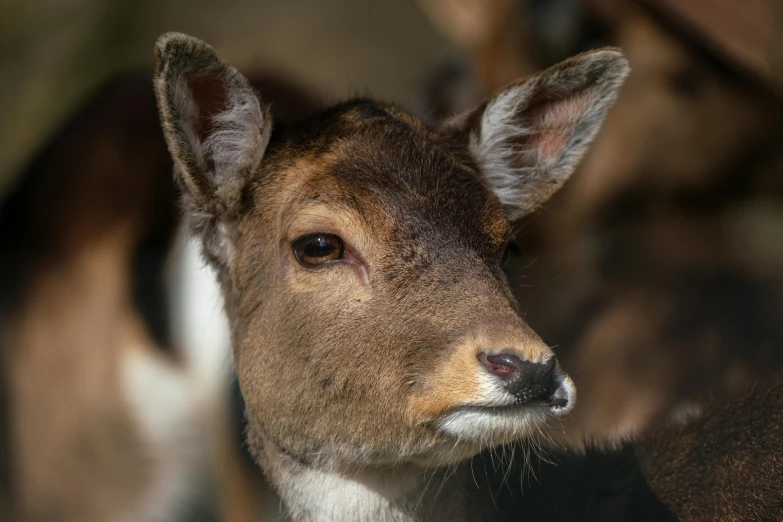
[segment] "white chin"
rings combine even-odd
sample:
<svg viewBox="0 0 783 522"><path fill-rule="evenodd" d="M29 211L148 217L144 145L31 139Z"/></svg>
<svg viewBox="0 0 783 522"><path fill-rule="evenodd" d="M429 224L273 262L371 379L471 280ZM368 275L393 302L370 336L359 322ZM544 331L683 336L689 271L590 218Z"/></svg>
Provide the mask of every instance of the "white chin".
<svg viewBox="0 0 783 522"><path fill-rule="evenodd" d="M545 421L549 408L532 406L518 406L516 407L483 408L477 407L468 407L450 412L442 420L440 424L443 432L458 440L474 442L482 446L510 443L520 439L536 431L537 427L542 425Z"/></svg>

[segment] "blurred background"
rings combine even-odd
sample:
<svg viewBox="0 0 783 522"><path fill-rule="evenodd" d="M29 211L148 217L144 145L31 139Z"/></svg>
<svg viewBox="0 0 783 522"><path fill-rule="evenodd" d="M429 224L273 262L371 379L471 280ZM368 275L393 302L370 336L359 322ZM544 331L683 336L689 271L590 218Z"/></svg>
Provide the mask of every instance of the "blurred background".
<svg viewBox="0 0 783 522"><path fill-rule="evenodd" d="M529 324L552 346L580 389L580 403L571 417L551 431L554 445L581 448L586 441L604 441L651 430L708 402L725 401L750 386L763 386L783 370L783 152L783 7L772 0L265 0L191 1L0 0L0 282L0 519L19 521L224 521L281 520L281 507L243 447L241 403L232 380L229 345L218 294L196 251L179 233L170 161L160 132L151 86L153 41L164 31L179 30L209 41L224 59L248 75L278 119L298 118L330 103L359 94L392 100L430 122L470 107L505 84L584 50L609 45L622 47L633 71L588 157L559 195L522 225L508 274Z"/></svg>

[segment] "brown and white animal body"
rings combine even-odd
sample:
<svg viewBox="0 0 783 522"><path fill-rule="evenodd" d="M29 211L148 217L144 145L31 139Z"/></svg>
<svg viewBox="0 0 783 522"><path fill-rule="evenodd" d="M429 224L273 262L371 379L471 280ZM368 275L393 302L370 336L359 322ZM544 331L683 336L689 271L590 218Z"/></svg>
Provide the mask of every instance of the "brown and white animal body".
<svg viewBox="0 0 783 522"><path fill-rule="evenodd" d="M158 40L155 85L165 136L172 154L186 217L221 285L231 330L235 366L247 408L250 446L295 520L475 520L481 514L457 488L434 503L424 471L460 462L491 446L512 442L536 432L546 418L571 412L577 396L570 378L561 371L552 350L523 322L501 266L515 223L551 196L568 178L598 130L627 73L627 62L617 50L603 50L579 56L508 88L466 114L432 128L392 105L361 99L343 103L294 125L274 125L266 107L238 72L221 61L207 44L186 35L170 33Z"/></svg>
<svg viewBox="0 0 783 522"><path fill-rule="evenodd" d="M3 352L8 365L9 437L14 521L47 521L155 520L174 516L195 484L202 455L211 455L209 434L198 440L175 428L179 425L197 426L208 434L210 422L202 414L214 414L220 406L202 396L186 393L188 380L170 349L162 268L176 225L175 213L164 207L174 195L174 185L164 176L170 162L156 132L154 105L145 91L143 78L131 78L109 85L50 142L3 201L0 222L7 243L0 260L3 270L2 298Z"/></svg>
<svg viewBox="0 0 783 522"><path fill-rule="evenodd" d="M0 204L0 225L5 243L0 257L1 393L0 485L9 484L7 507L0 497L0 519L16 522L72 522L209 520L218 515L225 521L245 522L256 519L257 501L241 465L227 409L230 360L226 327L221 324L219 302L203 294L215 280L198 276L204 265L193 251L174 241L177 222L172 166L160 128L148 74L118 78L101 88L48 143ZM275 103L276 114L284 117L310 110L310 97L275 77L256 74L253 83Z"/></svg>

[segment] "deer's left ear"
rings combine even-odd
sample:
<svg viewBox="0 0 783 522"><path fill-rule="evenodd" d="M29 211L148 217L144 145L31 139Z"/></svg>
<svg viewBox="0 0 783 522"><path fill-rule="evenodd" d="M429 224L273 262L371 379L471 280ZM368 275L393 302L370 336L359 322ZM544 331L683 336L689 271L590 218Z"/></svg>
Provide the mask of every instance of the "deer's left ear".
<svg viewBox="0 0 783 522"><path fill-rule="evenodd" d="M270 137L272 121L268 111L244 77L234 68L223 62L209 45L199 39L179 33L166 33L158 39L155 49L157 61L154 83L164 135L175 165L175 176L182 189L182 206L191 231L203 240L203 252L209 261L219 264L228 262L235 237L235 221L243 196L262 160Z"/></svg>
<svg viewBox="0 0 783 522"><path fill-rule="evenodd" d="M502 202L510 219L515 220L529 213L551 197L571 176L599 129L629 71L627 60L618 50L605 49L582 54L554 66L522 82L513 84L475 109L444 123L446 132L459 134L465 140L486 181Z"/></svg>

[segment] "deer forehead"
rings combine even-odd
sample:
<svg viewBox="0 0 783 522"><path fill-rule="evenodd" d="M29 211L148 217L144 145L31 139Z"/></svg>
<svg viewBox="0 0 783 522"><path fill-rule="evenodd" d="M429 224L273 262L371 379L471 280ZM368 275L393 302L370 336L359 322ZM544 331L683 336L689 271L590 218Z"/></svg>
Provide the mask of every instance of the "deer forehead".
<svg viewBox="0 0 783 522"><path fill-rule="evenodd" d="M366 101L361 112L350 106L336 117L329 114L286 129L281 137L273 135L261 177L272 176L277 180L272 184L260 184L257 193L257 208L262 212L271 207L278 211L278 232L288 238L314 231L344 233L383 243L403 240L409 243L438 241L459 242L460 246L493 253L507 241L510 226L500 202L479 179L475 168L459 149L443 142L444 138L410 116Z"/></svg>

